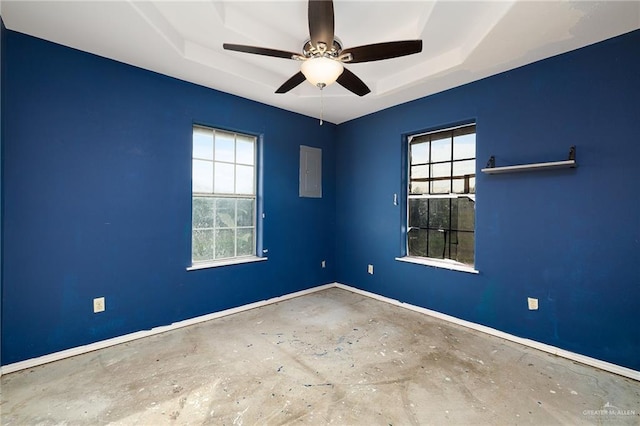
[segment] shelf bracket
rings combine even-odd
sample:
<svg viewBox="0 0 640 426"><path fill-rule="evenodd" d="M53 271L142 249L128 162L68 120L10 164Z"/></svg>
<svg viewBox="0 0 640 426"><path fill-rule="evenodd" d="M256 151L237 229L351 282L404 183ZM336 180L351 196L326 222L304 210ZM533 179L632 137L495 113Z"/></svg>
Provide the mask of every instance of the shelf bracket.
<svg viewBox="0 0 640 426"><path fill-rule="evenodd" d="M495 156L491 156L488 161L486 165L486 168L494 168L495 166Z"/></svg>

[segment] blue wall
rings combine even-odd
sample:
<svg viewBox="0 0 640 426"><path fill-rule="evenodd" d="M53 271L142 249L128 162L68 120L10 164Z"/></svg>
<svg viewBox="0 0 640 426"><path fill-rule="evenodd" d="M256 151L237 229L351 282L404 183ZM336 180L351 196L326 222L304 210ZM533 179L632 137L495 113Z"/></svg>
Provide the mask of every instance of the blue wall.
<svg viewBox="0 0 640 426"><path fill-rule="evenodd" d="M637 195L640 178L640 54L640 30L610 40L339 125L336 161L337 240L336 245L337 281L531 339L635 369L640 369L640 308L640 200ZM394 193L403 193L402 134L435 128L466 120L477 120L477 143L476 266L478 275L394 261L402 252L402 210L392 203ZM571 145L576 145L578 169L491 176L479 173L492 154L500 165L566 160ZM539 298L540 310L527 310L527 297ZM366 274L369 262L375 265L375 275Z"/></svg>
<svg viewBox="0 0 640 426"><path fill-rule="evenodd" d="M2 192L3 182L3 172L2 168L3 162L3 125L4 117L2 113L3 97L2 93L4 76L5 72L4 71L4 45L5 33L6 31L2 17L0 15L0 361L2 358L2 341L1 337L2 325L2 290L3 286L2 271L3 256L2 247L2 238L3 232L2 228L3 196Z"/></svg>
<svg viewBox="0 0 640 426"><path fill-rule="evenodd" d="M6 30L4 58L8 65L3 90L7 107L3 109L5 126L4 175L5 214L3 224L4 263L2 365L260 300L331 282L335 279L334 242L335 213L334 148L336 125L318 126L317 120L170 78ZM269 261L187 272L190 261L191 191L191 135L193 122L262 135L263 142L264 248L268 249ZM323 148L323 199L298 198L299 144ZM106 313L95 315L92 310L92 298L106 296ZM327 268L321 269L321 260L327 260Z"/></svg>
<svg viewBox="0 0 640 426"><path fill-rule="evenodd" d="M316 120L166 77L9 31L3 31L3 79L3 224L2 365L335 281L340 282L593 357L640 370L640 312L633 304L640 299L640 200L636 197L640 154L640 82L639 31L336 126L319 126ZM394 261L402 253L402 210L393 204L393 193L403 193L402 135L469 120L477 121L476 267L481 274L475 275ZM270 251L267 262L187 272L190 256L190 178L191 124L197 122L263 136L264 170L264 247ZM298 148L302 144L323 148L323 199L298 198ZM492 154L500 165L565 159L570 145L577 145L579 169L489 177L479 172ZM93 315L91 299L106 296L107 312ZM540 310L527 311L526 297L539 298ZM367 275L368 263L375 265L375 275Z"/></svg>

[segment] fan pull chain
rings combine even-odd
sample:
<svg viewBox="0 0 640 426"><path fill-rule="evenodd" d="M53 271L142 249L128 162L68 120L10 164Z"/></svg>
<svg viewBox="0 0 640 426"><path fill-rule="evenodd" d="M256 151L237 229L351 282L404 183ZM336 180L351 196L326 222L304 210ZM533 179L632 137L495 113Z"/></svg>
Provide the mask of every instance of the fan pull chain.
<svg viewBox="0 0 640 426"><path fill-rule="evenodd" d="M317 85L320 89L321 95L321 105L320 121L319 123L321 127L323 124L324 103L323 100L323 90L325 86L326 88L326 84L322 83L318 83Z"/></svg>
<svg viewBox="0 0 640 426"><path fill-rule="evenodd" d="M323 114L324 110L323 93L323 88L320 89L321 93L321 108L320 123L321 127L323 124Z"/></svg>

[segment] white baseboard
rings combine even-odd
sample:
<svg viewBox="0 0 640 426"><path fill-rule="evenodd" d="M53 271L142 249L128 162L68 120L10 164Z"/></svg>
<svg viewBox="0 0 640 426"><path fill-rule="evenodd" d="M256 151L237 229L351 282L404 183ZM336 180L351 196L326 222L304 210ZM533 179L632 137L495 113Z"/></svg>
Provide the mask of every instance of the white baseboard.
<svg viewBox="0 0 640 426"><path fill-rule="evenodd" d="M233 314L257 308L319 291L326 289L335 287L335 283L332 283L296 292L262 301L257 302L181 321L167 325L128 334L77 347L14 363L5 365L0 368L0 376L21 370L30 368L55 361L101 349L169 331L178 329Z"/></svg>
<svg viewBox="0 0 640 426"><path fill-rule="evenodd" d="M406 303L339 283L331 283L265 300L185 320L168 325L132 333L117 337L19 362L6 365L0 368L0 376L25 369L119 344L200 323L233 314L253 309L331 288L338 288L440 319L478 331L565 358L609 372L640 381L640 371L635 370L565 350L539 342L509 334L502 331L447 315L442 313Z"/></svg>
<svg viewBox="0 0 640 426"><path fill-rule="evenodd" d="M336 282L336 287L369 297L404 308L421 313L494 336L530 347L577 362L639 381L640 381L640 371L635 370L583 355L572 352L546 344L517 336L489 327L464 320L445 314L410 304L345 285Z"/></svg>

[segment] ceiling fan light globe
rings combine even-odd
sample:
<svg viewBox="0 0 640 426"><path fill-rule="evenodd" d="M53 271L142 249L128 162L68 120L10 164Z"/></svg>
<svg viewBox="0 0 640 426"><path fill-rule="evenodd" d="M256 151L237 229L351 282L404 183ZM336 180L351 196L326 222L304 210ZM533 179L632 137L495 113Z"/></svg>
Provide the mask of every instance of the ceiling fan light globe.
<svg viewBox="0 0 640 426"><path fill-rule="evenodd" d="M324 57L318 57L306 60L301 65L301 71L309 82L315 86L322 87L327 86L335 82L342 73L344 69L343 65L339 61Z"/></svg>

